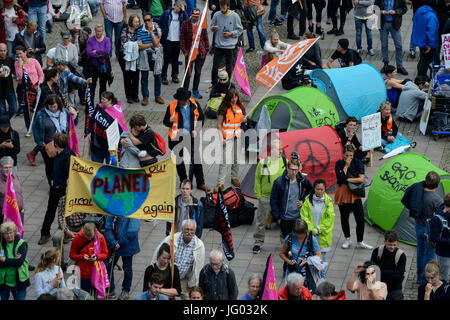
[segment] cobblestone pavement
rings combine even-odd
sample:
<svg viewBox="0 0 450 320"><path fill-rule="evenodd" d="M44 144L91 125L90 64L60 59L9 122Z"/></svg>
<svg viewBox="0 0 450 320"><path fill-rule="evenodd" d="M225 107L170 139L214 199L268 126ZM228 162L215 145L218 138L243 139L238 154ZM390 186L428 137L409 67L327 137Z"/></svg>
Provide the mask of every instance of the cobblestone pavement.
<svg viewBox="0 0 450 320"><path fill-rule="evenodd" d="M37 245L40 235L40 230L46 210L48 197L48 186L45 179L44 166L41 156L37 156L37 167L30 167L25 154L34 147L33 138L26 138L23 117L17 117L12 120L12 126L19 131L21 142L21 152L18 158L18 172L23 185L23 192L25 200L25 239L29 244L28 256L30 263L36 266L45 247L51 246L51 241L43 246ZM235 272L240 296L246 293L248 276L254 272L263 273L267 256L273 254L278 289L285 283L282 274L282 263L278 255L280 244L279 230L276 226L266 232L266 238L260 254L256 255L252 254L254 225L235 227L232 232L236 256L229 264ZM336 218L333 234L333 246L327 257L329 264L327 275L328 280L335 284L338 290L345 289L346 282L356 265L370 258L370 251L355 249L354 245L346 250L341 249L341 245L344 240L340 225L340 216L335 206ZM165 137L167 130L161 123L168 103L172 101L177 85L173 83L162 87L162 96L167 104L158 106L151 98L149 106L143 107L139 104L126 104L121 73L116 57L112 59L115 79L109 90L114 92L123 103L126 119L138 112L144 114L154 129ZM165 235L165 224L142 221L139 237L141 251L133 260L133 277L131 298L141 292L144 270L149 264L154 250ZM419 132L417 123L411 124L400 123L400 131L407 137L417 142L417 147L412 152L424 154L436 165L450 172L450 147L449 138L442 138L435 141L429 135L424 136ZM245 60L253 96L251 100L245 97L247 110L255 105L267 91L253 80L259 69L261 54L256 51L245 55ZM400 243L407 256L407 270L404 283L405 298L412 300L417 298L415 247ZM417 59L408 58L409 39L412 27L412 11L409 7L402 24L403 63L409 74L409 78L415 78ZM200 90L204 97L200 102L203 107L206 102L206 91L210 85L212 56L208 55L204 65L201 79ZM362 56L363 60L372 64L377 68L381 68L381 47L378 32L374 30L373 37L375 56L371 58L364 49ZM205 244L207 254L213 248L221 247L221 235L212 230L204 230L202 239ZM326 35L324 40L319 41L322 51L324 63L336 47L338 37ZM375 228L366 224L365 241L374 246L383 245L383 234ZM53 47L60 41L59 32L65 28L64 23L54 23L53 33L46 36L48 50ZM218 165L204 166L206 183L211 187L215 186L218 169ZM345 37L350 38L350 47L354 48L355 31L353 21L353 12L350 12L345 28ZM82 156L87 157L87 143L83 136L83 115L82 115L77 129ZM366 174L372 178L384 162L375 160L373 168L366 168ZM120 293L123 271L116 271L116 294ZM268 25L267 18L269 7L265 7L267 12L264 18L264 29L268 36L272 28ZM97 23L104 23L99 12L89 24L91 28ZM286 25L276 27L283 41L286 37ZM280 94L285 92L279 83L270 94ZM249 165L243 165L240 171L241 182L248 169ZM392 40L389 40L391 49L389 53L391 61L395 61ZM205 122L205 127L215 127L215 121L208 118ZM35 299L33 287L29 287L27 299ZM256 50L260 50L258 36L255 34ZM150 98L153 96L152 78L150 76ZM332 28L323 19L325 32ZM195 189L194 196L200 197L205 194ZM348 299L356 299L355 295L347 292ZM354 235L355 223L351 220L351 230ZM198 0L198 6L203 9L204 1ZM374 159L380 159L380 153L375 151ZM56 218L51 231L56 231L57 225ZM137 10L129 10L128 13L141 13ZM66 256L69 248L66 244ZM366 41L363 35L363 46ZM248 39L245 34L245 44Z"/></svg>

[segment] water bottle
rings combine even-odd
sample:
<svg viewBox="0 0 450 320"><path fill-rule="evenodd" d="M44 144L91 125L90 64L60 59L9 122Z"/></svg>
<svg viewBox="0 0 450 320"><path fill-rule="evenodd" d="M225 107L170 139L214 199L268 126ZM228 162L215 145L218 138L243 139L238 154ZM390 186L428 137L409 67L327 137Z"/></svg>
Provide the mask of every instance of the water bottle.
<svg viewBox="0 0 450 320"><path fill-rule="evenodd" d="M325 34L324 29L322 29L321 38L321 40L324 40L325 38Z"/></svg>

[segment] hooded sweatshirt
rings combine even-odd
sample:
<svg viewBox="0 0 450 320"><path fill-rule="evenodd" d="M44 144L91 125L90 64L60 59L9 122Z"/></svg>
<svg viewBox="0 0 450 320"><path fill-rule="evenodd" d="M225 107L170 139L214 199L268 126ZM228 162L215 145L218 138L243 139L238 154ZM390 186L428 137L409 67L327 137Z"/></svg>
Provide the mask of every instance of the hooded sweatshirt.
<svg viewBox="0 0 450 320"><path fill-rule="evenodd" d="M417 113L420 103L426 99L427 93L419 89L417 85L411 81L409 81L403 86L401 94L399 100L396 115L399 117L406 118L411 121L413 121Z"/></svg>
<svg viewBox="0 0 450 320"><path fill-rule="evenodd" d="M416 46L420 48L430 47L431 48L438 48L438 36L439 22L435 12L429 5L424 5L418 9L414 15L413 20L412 43Z"/></svg>
<svg viewBox="0 0 450 320"><path fill-rule="evenodd" d="M213 27L215 26L219 26L219 31L217 31L215 43L216 47L222 49L235 49L239 37L243 31L243 27L239 15L233 11L229 10L227 14L224 14L220 11L214 14L211 24L211 31L214 32ZM231 32L233 35L226 39L223 35L224 32Z"/></svg>

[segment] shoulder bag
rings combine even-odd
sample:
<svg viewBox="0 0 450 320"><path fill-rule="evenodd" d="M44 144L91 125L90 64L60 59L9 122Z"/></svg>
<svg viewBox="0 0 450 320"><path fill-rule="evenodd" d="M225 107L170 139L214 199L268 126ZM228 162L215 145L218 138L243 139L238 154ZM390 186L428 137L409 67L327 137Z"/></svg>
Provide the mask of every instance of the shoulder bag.
<svg viewBox="0 0 450 320"><path fill-rule="evenodd" d="M357 183L347 182L347 185L351 192L360 197L365 197L365 186L364 182L360 183ZM356 176L354 176L348 169L347 173L347 177L350 178L359 178Z"/></svg>

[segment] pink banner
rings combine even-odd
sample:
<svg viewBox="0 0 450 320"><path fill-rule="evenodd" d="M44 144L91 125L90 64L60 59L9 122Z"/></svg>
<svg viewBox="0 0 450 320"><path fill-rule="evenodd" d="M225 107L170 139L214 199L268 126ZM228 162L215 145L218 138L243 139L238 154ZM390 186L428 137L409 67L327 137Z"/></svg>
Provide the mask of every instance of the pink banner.
<svg viewBox="0 0 450 320"><path fill-rule="evenodd" d="M272 256L270 255L267 263L265 275L264 291L261 299L264 300L279 300L276 285L274 269L272 258Z"/></svg>
<svg viewBox="0 0 450 320"><path fill-rule="evenodd" d="M69 140L68 145L71 150L75 153L77 157L80 157L79 147L79 141L77 135L75 126L73 116L74 115L70 114L69 129Z"/></svg>
<svg viewBox="0 0 450 320"><path fill-rule="evenodd" d="M103 261L96 260L94 263L91 275L91 282L93 286L97 289L97 300L106 300L106 289L110 286L107 272ZM97 230L94 242L94 254L98 257L101 253L101 248L100 241L98 236L98 232Z"/></svg>
<svg viewBox="0 0 450 320"><path fill-rule="evenodd" d="M246 68L242 51L242 47L241 46L236 62L234 70L234 75L240 87L242 93L246 94L250 99L251 97L251 93Z"/></svg>
<svg viewBox="0 0 450 320"><path fill-rule="evenodd" d="M22 239L24 231L20 215L19 208L17 201L14 187L11 175L11 168L8 171L8 176L6 186L5 196L4 200L2 213L4 216L4 221L13 221L18 228L18 234Z"/></svg>

